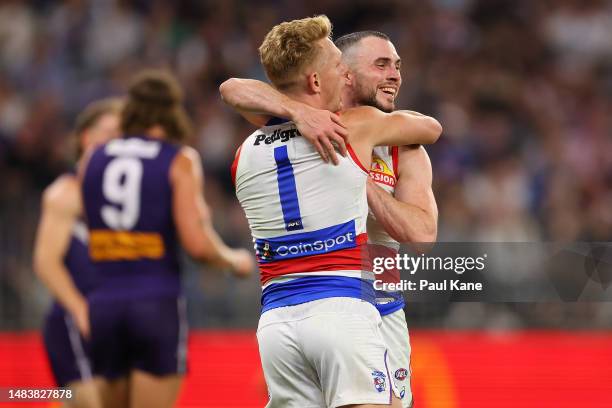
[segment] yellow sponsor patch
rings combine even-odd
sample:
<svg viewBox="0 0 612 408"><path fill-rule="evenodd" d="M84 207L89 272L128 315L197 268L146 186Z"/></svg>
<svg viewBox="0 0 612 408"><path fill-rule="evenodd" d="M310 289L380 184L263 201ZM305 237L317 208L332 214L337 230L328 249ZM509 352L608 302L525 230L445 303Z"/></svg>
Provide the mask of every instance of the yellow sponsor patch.
<svg viewBox="0 0 612 408"><path fill-rule="evenodd" d="M153 259L159 259L163 257L165 253L165 249L163 239L159 233L136 232L103 230L93 230L90 234L89 249L91 257L93 261L108 261L137 260L142 258Z"/></svg>
<svg viewBox="0 0 612 408"><path fill-rule="evenodd" d="M371 166L369 174L372 179L376 182L390 186L394 187L396 183L396 177L391 169L383 159L374 154L372 158Z"/></svg>

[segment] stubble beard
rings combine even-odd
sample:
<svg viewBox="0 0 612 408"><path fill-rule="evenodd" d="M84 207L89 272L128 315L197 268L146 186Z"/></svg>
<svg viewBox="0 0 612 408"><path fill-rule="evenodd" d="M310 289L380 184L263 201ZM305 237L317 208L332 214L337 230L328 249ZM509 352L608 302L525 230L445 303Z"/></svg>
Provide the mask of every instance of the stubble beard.
<svg viewBox="0 0 612 408"><path fill-rule="evenodd" d="M377 93L377 88L369 89L362 86L356 86L356 101L358 105L363 106L371 106L376 108L384 112L389 113L393 112L395 109L395 105L393 102L390 107L384 105L378 101L376 97Z"/></svg>

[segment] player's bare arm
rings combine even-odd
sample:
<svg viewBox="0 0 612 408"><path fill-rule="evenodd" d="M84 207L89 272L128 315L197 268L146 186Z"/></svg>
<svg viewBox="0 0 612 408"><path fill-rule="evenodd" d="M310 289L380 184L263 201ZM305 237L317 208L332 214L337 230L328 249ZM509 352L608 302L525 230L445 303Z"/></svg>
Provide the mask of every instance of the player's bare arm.
<svg viewBox="0 0 612 408"><path fill-rule="evenodd" d="M203 176L200 158L197 152L191 148L185 146L177 156L172 164L170 172L170 180L173 187L173 216L181 243L189 255L202 262L210 263L220 268L231 268L237 276L248 276L254 268L254 261L250 253L243 249L231 249L225 245L212 226L210 211L203 197Z"/></svg>
<svg viewBox="0 0 612 408"><path fill-rule="evenodd" d="M37 275L58 301L73 317L77 326L84 337L89 337L88 305L85 298L77 288L64 263L64 258L68 249L74 224L81 213L81 200L78 182L75 177L67 175L59 178L43 192L42 212L35 241L34 252L34 269Z"/></svg>
<svg viewBox="0 0 612 408"><path fill-rule="evenodd" d="M232 107L251 123L259 127L264 126L271 117L279 117L293 121L302 135L312 143L325 162L331 161L335 164L339 163L332 141L336 144L340 153L346 157L346 149L345 140L348 134L340 118L337 114L326 110L318 109L292 99L278 91L268 84L258 80L231 78L221 84L219 89L223 100Z"/></svg>
<svg viewBox="0 0 612 408"><path fill-rule="evenodd" d="M399 150L398 178L394 196L385 191L369 178L367 190L369 208L391 237L401 243L412 244L413 248L420 252L425 252L436 239L437 233L438 210L432 187L432 169L429 157L423 146L401 146Z"/></svg>
<svg viewBox="0 0 612 408"><path fill-rule="evenodd" d="M343 120L349 131L349 141L358 157L364 165L369 165L373 147L383 145L394 145L398 146L420 144L432 144L436 142L442 131L442 127L438 121L432 117L401 111L395 111L391 113L385 113L375 108L368 106L361 106L347 110L342 113Z"/></svg>

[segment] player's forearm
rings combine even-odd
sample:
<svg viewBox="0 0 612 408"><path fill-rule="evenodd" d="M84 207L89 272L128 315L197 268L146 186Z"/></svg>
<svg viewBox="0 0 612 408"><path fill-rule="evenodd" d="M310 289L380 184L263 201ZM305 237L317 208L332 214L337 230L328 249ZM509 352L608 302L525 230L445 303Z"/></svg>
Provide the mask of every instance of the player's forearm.
<svg viewBox="0 0 612 408"><path fill-rule="evenodd" d="M219 89L222 97L225 102L234 108L240 111L279 117L292 120L300 103L294 101L281 93L268 84L258 80L234 78L230 78L221 84Z"/></svg>
<svg viewBox="0 0 612 408"><path fill-rule="evenodd" d="M437 141L442 132L442 126L435 118L412 111L402 111L407 116L409 123L408 128L413 136L418 142L417 144L432 144Z"/></svg>
<svg viewBox="0 0 612 408"><path fill-rule="evenodd" d="M85 297L76 287L68 271L62 263L46 261L40 258L34 260L34 268L37 275L44 285L48 288L52 295L62 306L65 310L71 313L75 313L86 301Z"/></svg>
<svg viewBox="0 0 612 408"><path fill-rule="evenodd" d="M430 243L436 241L437 231L437 220L435 215L418 206L408 203L401 202L377 186L373 182L368 187L368 204L375 216L377 220L389 234L393 238L401 243Z"/></svg>
<svg viewBox="0 0 612 408"><path fill-rule="evenodd" d="M426 145L435 143L438 139L442 131L442 127L438 121L432 117L415 115L415 114L403 111L396 111L386 115L383 123L376 123L375 127L385 128L385 132L374 133L376 129L371 129L368 133L376 145L392 145L396 146L413 145Z"/></svg>
<svg viewBox="0 0 612 408"><path fill-rule="evenodd" d="M220 269L225 269L233 267L232 253L232 249L227 246L219 236L208 220L202 220L203 235L198 240L198 246L192 246L188 251L192 257L201 262L209 264Z"/></svg>

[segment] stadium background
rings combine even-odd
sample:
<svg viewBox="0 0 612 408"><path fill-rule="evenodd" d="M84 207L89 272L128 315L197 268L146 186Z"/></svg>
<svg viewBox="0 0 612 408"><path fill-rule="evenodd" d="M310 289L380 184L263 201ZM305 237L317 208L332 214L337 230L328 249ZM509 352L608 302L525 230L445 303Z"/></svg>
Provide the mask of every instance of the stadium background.
<svg viewBox="0 0 612 408"><path fill-rule="evenodd" d="M70 129L76 114L92 99L122 94L131 75L144 67L170 67L187 91L187 107L197 128L193 144L202 154L206 175L206 197L213 210L215 226L230 244L250 247L249 229L232 191L228 168L235 149L252 128L222 104L217 85L230 76L264 78L256 50L268 28L281 21L325 12L333 22L335 36L362 29L377 29L391 36L403 61L403 85L397 105L435 116L445 126L441 140L429 149L434 171L434 189L440 210L439 241L612 241L612 2L603 0L517 1L489 0L392 1L388 0L232 1L8 1L0 2L0 316L0 386L40 386L52 384L38 333L50 297L32 274L31 255L42 189L71 164ZM512 407L612 406L612 305L608 303L558 303L518 304L490 303L412 304L406 309L414 348L413 373L417 407ZM189 263L184 278L193 333L190 342L191 368L181 399L181 406L238 407L264 406L266 396L254 338L260 289L256 278L244 282Z"/></svg>

